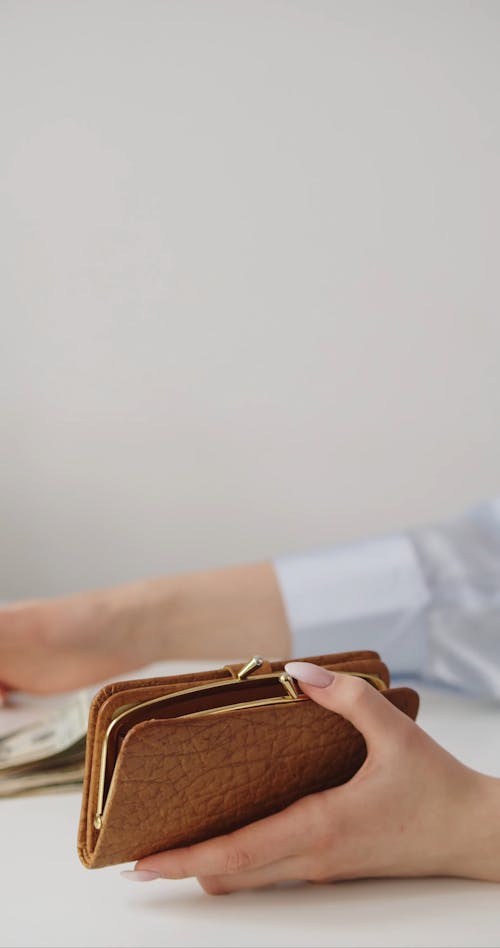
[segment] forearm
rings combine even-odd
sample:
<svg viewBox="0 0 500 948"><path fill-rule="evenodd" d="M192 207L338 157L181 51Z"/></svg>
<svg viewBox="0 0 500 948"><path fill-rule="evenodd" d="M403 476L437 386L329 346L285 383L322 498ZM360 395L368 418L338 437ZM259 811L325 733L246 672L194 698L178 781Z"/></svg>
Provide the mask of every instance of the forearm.
<svg viewBox="0 0 500 948"><path fill-rule="evenodd" d="M269 658L288 658L290 649L288 626L273 566L263 563L253 565L176 575L44 601L12 603L0 610L0 700L4 684L8 690L17 689L34 693L65 691L102 681L109 677L122 676L157 661L176 659L244 660L257 653Z"/></svg>
<svg viewBox="0 0 500 948"><path fill-rule="evenodd" d="M290 639L288 625L280 592L272 565L267 563L254 564L178 575L129 587L131 604L142 601L146 619L141 631L149 660L180 658L224 658L245 659L253 654L261 654L267 657L288 657L290 653Z"/></svg>

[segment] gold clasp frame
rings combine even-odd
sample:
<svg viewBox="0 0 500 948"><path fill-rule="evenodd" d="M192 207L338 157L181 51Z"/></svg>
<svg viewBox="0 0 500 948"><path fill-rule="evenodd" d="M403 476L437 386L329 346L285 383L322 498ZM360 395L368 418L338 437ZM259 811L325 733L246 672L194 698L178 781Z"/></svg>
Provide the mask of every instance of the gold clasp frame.
<svg viewBox="0 0 500 948"><path fill-rule="evenodd" d="M263 665L264 659L260 656L254 656L238 671L236 680L240 681L244 680L254 671ZM274 677L277 677L279 681L283 686L288 696L293 699L299 698L300 696L295 686L293 678L285 672L281 673L274 673Z"/></svg>

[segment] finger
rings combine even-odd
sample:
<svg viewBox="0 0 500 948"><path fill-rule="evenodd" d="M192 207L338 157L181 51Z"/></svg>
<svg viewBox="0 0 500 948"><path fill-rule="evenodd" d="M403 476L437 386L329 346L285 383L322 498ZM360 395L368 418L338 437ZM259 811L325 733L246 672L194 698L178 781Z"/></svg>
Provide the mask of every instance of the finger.
<svg viewBox="0 0 500 948"><path fill-rule="evenodd" d="M223 895L235 892L265 887L280 884L291 881L296 881L302 878L300 861L296 856L291 858L279 860L255 870L222 875L198 876L198 882L209 895Z"/></svg>
<svg viewBox="0 0 500 948"><path fill-rule="evenodd" d="M4 706L7 704L8 696L8 688L0 683L0 707Z"/></svg>
<svg viewBox="0 0 500 948"><path fill-rule="evenodd" d="M340 714L354 725L363 735L369 749L373 747L393 746L395 734L401 734L409 725L409 720L405 714L395 707L364 679L341 673L336 673L308 662L290 662L285 665L285 669L290 675L298 680L303 691L314 701L326 708Z"/></svg>
<svg viewBox="0 0 500 948"><path fill-rule="evenodd" d="M165 878L182 878L195 876L226 875L257 869L294 854L304 848L310 840L312 813L309 819L309 811L312 807L312 798L303 798L280 812L246 826L229 834L217 837L198 844L152 855L138 861L135 867L136 871L147 870L157 872Z"/></svg>

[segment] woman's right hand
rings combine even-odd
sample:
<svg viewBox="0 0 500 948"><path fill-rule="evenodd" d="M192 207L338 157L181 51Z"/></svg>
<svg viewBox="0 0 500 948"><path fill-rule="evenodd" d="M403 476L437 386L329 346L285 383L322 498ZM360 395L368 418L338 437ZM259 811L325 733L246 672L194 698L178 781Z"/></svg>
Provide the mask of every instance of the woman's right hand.
<svg viewBox="0 0 500 948"><path fill-rule="evenodd" d="M286 668L312 700L351 721L365 738L368 751L365 763L353 778L345 785L304 797L281 812L224 836L192 846L157 854L140 860L128 878L142 880L196 876L209 894L222 894L292 880L323 882L356 878L455 875L500 882L500 780L477 773L459 762L412 721L363 680L331 672L310 663L289 662Z"/></svg>

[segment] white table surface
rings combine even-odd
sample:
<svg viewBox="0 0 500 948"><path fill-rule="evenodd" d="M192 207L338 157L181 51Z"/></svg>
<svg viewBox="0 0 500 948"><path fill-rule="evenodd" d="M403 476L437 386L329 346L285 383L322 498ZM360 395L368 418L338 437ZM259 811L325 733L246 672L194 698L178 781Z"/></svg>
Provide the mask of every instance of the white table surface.
<svg viewBox="0 0 500 948"><path fill-rule="evenodd" d="M363 881L321 886L302 885L219 897L206 896L194 880L168 881L133 885L121 879L118 867L88 872L77 859L75 844L80 802L80 793L71 793L0 801L0 945L10 948L81 948L126 948L162 946L257 946L283 948L326 946L390 946L424 948L442 946L500 946L500 885L457 879ZM454 754L478 769L500 776L500 707L423 688L419 723ZM188 663L171 663L162 667L165 674L189 669Z"/></svg>

